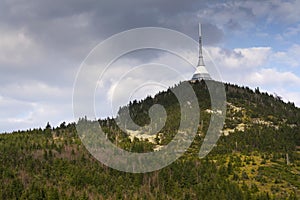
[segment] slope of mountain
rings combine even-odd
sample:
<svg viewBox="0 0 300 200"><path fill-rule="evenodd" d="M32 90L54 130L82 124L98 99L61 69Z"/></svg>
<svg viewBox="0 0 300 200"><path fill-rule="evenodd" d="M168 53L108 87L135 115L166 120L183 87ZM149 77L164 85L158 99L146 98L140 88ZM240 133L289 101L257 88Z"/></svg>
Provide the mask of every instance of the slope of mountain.
<svg viewBox="0 0 300 200"><path fill-rule="evenodd" d="M197 82L191 84L198 98L201 118L197 134L192 144L182 157L167 167L154 172L142 174L134 174L117 171L107 167L93 158L85 148L76 133L75 123L69 124L62 123L59 127L19 131L9 134L0 134L0 167L1 177L0 198L5 199L296 199L300 197L300 110L292 103L284 103L279 97L260 92L258 88L253 91L248 88L229 84L225 84L227 99L227 113L222 135L213 150L204 159L199 159L198 152L205 136L208 126L212 111L210 105L209 93L204 82ZM127 106L120 109L120 116L125 108L129 108L131 116L135 123L145 127L126 133L119 128L114 120L109 118L97 121L90 121L84 118L77 123L100 124L110 140L123 149L135 152L147 152L157 150L170 142L176 133L180 120L180 110L179 103L170 89L159 93L154 97L148 97L144 100L132 102ZM165 107L167 115L165 126L157 134L151 135L147 124L151 123L147 112L153 104L160 104ZM173 88L181 88L180 84ZM127 129L132 130L129 125Z"/></svg>

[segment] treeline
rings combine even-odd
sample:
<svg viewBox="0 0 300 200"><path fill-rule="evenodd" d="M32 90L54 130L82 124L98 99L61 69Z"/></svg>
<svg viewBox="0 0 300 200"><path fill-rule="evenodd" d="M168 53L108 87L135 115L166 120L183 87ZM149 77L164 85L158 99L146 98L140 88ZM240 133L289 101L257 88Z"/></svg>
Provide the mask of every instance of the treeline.
<svg viewBox="0 0 300 200"><path fill-rule="evenodd" d="M273 195L268 193L260 192L250 187L242 187L230 177L234 174L234 168L226 163L222 163L227 159L219 159L218 162L213 161L211 156L201 160L197 158L189 158L185 156L162 170L144 174L134 174L122 172L108 168L97 161L88 153L76 137L72 137L63 139L56 139L56 137L49 137L46 130L33 130L25 132L1 135L1 163L0 167L2 175L0 195L2 199L138 199L142 198L151 199L265 199L271 199ZM69 128L59 129L61 128L51 130L53 135L60 135L64 138L74 127L70 124ZM295 194L291 193L288 197L293 199ZM240 180L246 178L241 176Z"/></svg>
<svg viewBox="0 0 300 200"><path fill-rule="evenodd" d="M284 103L279 97L260 92L258 88L254 90L233 85L224 84L228 102L243 109L239 111L228 111L225 127L234 129L240 123L246 123L244 130L235 130L227 136L221 136L216 146L210 154L203 159L198 159L198 152L204 139L211 115L206 110L210 109L209 93L205 83L202 81L191 84L198 98L201 118L197 135L191 146L180 159L165 168L151 173L139 174L126 173L111 169L94 159L85 148L77 134L75 123L68 124L64 123L55 128L48 123L45 128L25 131L19 131L9 134L0 134L0 168L1 176L0 199L7 199L295 199L299 198L300 184L299 176L300 170L300 158L299 154L300 130L299 125L300 110L291 103ZM150 123L148 112L150 107L155 104L163 105L167 114L166 124L157 136L156 143L135 138L130 139L128 134L121 130L114 119L109 118L96 121L91 121L85 118L80 119L79 123L85 123L91 126L96 126L100 124L108 139L118 146L128 151L139 152L152 152L156 145L164 145L171 141L177 131L180 121L180 106L171 89L140 101L132 101L127 107L134 122L142 127ZM266 124L253 123L255 119L263 120ZM121 116L126 107L122 107L119 112ZM93 132L88 127L86 133ZM180 83L173 88L182 87Z"/></svg>

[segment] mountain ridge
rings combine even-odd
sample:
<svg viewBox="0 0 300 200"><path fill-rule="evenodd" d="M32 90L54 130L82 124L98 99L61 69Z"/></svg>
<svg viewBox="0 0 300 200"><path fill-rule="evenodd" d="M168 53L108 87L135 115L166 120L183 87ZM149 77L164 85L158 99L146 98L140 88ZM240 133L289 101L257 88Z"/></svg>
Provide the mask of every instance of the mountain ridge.
<svg viewBox="0 0 300 200"><path fill-rule="evenodd" d="M0 135L0 172L2 170L0 196L4 199L116 199L120 198L127 199L196 199L295 199L299 198L300 184L299 176L300 172L300 110L292 103L285 103L279 98L272 95L248 88L230 84L224 84L227 98L227 110L225 122L221 137L211 152L203 159L199 159L198 152L203 142L212 112L210 105L209 92L204 81L191 83L198 98L201 118L195 139L182 157L167 167L157 171L143 174L134 174L122 172L109 168L98 161L87 151L77 134L75 123L62 123L59 127L53 128L49 125L44 128L22 131ZM100 124L109 139L116 145L125 150L135 152L153 152L157 146L163 146L169 143L176 134L180 112L178 101L169 89L152 97L148 97L143 100L132 102L128 104L132 119L139 125L143 126L150 123L148 113L150 107L157 103L164 106L168 115L165 126L155 136L151 142L146 138L130 137L127 133L121 130L113 119L109 118L95 121L91 121L83 117L79 122L94 125ZM173 87L181 87L180 83Z"/></svg>

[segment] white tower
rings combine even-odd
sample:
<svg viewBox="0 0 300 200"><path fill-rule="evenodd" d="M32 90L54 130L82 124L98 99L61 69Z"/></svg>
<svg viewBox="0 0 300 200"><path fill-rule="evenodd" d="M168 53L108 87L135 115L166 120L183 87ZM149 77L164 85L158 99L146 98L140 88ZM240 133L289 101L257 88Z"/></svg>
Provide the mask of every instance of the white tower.
<svg viewBox="0 0 300 200"><path fill-rule="evenodd" d="M193 74L192 81L199 80L211 80L211 78L207 70L206 70L203 58L202 51L202 38L201 27L201 23L199 23L199 55L198 64L195 73Z"/></svg>

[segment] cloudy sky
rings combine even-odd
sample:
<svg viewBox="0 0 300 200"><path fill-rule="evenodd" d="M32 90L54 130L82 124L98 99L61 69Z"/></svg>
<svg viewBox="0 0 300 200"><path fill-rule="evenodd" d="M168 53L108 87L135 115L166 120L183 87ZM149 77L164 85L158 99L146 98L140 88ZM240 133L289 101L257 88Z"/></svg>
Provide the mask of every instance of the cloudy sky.
<svg viewBox="0 0 300 200"><path fill-rule="evenodd" d="M0 132L39 127L44 127L48 121L55 127L64 121L73 122L72 95L74 82L81 63L95 46L109 37L120 32L139 27L162 27L182 32L197 41L197 22L202 21L203 39L205 51L213 60L221 75L223 81L251 87L277 94L287 101L291 101L300 106L300 6L300 1L286 0L260 1L221 1L141 0L103 1L55 0L51 1L35 0L0 0L0 128ZM179 65L180 61L164 52L147 50L142 53L137 52L127 56L114 63L112 74L123 74L133 66L139 66L145 63L162 63L162 69L166 65ZM142 94L154 92L156 88L146 84L142 92L135 94L125 88L119 90L130 94L131 98L140 98ZM98 102L105 101L111 99L115 85L107 85L99 83L107 92L107 96L99 95ZM161 71L151 70L151 65L147 65L148 69L153 77L161 75ZM164 86L171 85L181 77L170 76L170 82L164 82ZM192 76L193 70L186 67L186 76ZM141 79L132 79L131 83L143 84ZM109 114L104 111L98 115L103 116Z"/></svg>

